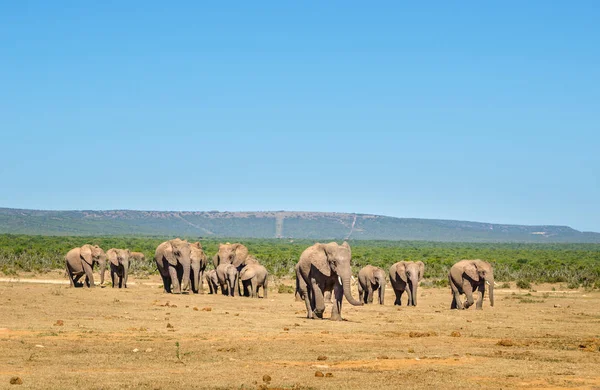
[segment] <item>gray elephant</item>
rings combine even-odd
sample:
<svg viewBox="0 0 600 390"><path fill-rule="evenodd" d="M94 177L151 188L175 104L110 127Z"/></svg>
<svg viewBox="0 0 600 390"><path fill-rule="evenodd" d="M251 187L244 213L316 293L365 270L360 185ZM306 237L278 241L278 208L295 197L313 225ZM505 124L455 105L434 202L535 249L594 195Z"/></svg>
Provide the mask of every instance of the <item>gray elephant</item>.
<svg viewBox="0 0 600 390"><path fill-rule="evenodd" d="M237 288L238 284L238 272L236 267L232 264L220 264L216 269L217 276L223 295L235 296L235 292Z"/></svg>
<svg viewBox="0 0 600 390"><path fill-rule="evenodd" d="M422 280L424 272L424 263L421 261L416 262L408 261L401 261L392 265L389 270L390 280L391 284L396 296L394 305L401 305L401 299L402 295L406 290L408 297L408 306L417 306L417 290L420 280Z"/></svg>
<svg viewBox="0 0 600 390"><path fill-rule="evenodd" d="M243 244L237 243L232 244L228 243L224 244L220 244L218 251L215 257L213 257L213 264L215 269L221 264L233 264L237 269L239 271L246 265L246 261L248 257L248 250Z"/></svg>
<svg viewBox="0 0 600 390"><path fill-rule="evenodd" d="M209 287L209 294L217 294L219 285L219 283L216 270L212 269L214 270L207 271L205 274L205 278Z"/></svg>
<svg viewBox="0 0 600 390"><path fill-rule="evenodd" d="M203 293L203 278L204 274L207 264L207 257L202 248L201 243L197 242L190 244L191 254L190 252L191 272L191 287L193 292L196 293L200 292Z"/></svg>
<svg viewBox="0 0 600 390"><path fill-rule="evenodd" d="M119 249L111 248L106 252L108 259L110 263L110 269L111 275L112 287L127 288L127 283L129 270L131 265L130 261L131 253L128 249Z"/></svg>
<svg viewBox="0 0 600 390"><path fill-rule="evenodd" d="M104 284L104 279L106 268L106 254L99 246L86 244L81 247L72 249L65 255L66 266L66 270L70 280L71 287L79 287L84 285L78 281L85 274L85 283L87 287L94 288L93 270L94 265L98 264L100 268L100 284Z"/></svg>
<svg viewBox="0 0 600 390"><path fill-rule="evenodd" d="M155 252L155 262L163 280L164 291L168 293L179 293L189 288L190 281L191 261L191 249L190 245L187 241L177 238L162 243L158 246Z"/></svg>
<svg viewBox="0 0 600 390"><path fill-rule="evenodd" d="M244 296L254 297L258 298L258 289L262 286L263 292L263 298L267 298L268 282L268 272L265 267L257 263L253 263L245 266L240 272L240 279L244 288Z"/></svg>
<svg viewBox="0 0 600 390"><path fill-rule="evenodd" d="M481 293L476 305L476 309L481 310L482 308L485 291L485 284L489 284L489 295L490 305L494 307L494 280L493 269L490 263L477 259L473 260L462 260L452 266L449 272L449 282L453 296L451 309L467 309L474 304L473 292L477 290ZM464 306L460 299L460 294L465 294L467 299Z"/></svg>
<svg viewBox="0 0 600 390"><path fill-rule="evenodd" d="M360 270L358 274L358 284L359 300L367 304L373 303L373 294L375 290L378 290L378 298L379 304L383 305L384 301L386 282L386 275L385 271L378 267L367 265Z"/></svg>
<svg viewBox="0 0 600 390"><path fill-rule="evenodd" d="M307 313L307 318L322 318L325 307L323 292L333 290L335 299L332 309L331 320L341 320L342 297L346 298L350 304L361 307L362 303L353 298L351 292L351 249L346 241L342 245L332 242L327 244L317 243L302 252L297 268L297 287L305 302Z"/></svg>
<svg viewBox="0 0 600 390"><path fill-rule="evenodd" d="M131 253L130 258L130 260L134 260L139 263L140 262L145 262L146 258L145 259L145 254L141 252L129 252Z"/></svg>

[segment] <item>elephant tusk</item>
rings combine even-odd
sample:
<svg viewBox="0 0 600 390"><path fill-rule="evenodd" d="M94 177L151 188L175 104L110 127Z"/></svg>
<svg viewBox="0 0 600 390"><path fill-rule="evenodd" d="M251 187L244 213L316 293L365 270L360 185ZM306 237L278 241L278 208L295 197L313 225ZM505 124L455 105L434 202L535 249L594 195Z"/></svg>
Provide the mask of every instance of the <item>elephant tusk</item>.
<svg viewBox="0 0 600 390"><path fill-rule="evenodd" d="M342 280L340 276L338 276L338 281L340 285L343 285Z"/></svg>
<svg viewBox="0 0 600 390"><path fill-rule="evenodd" d="M486 281L486 284L490 285L489 281Z"/></svg>
<svg viewBox="0 0 600 390"><path fill-rule="evenodd" d="M498 286L499 285L495 282L494 281L494 286Z"/></svg>

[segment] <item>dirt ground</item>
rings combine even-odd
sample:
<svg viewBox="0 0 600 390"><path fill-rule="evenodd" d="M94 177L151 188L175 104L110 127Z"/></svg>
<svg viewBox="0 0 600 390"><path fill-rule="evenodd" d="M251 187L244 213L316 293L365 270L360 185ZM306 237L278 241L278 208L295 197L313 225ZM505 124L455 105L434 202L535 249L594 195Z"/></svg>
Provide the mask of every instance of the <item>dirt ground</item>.
<svg viewBox="0 0 600 390"><path fill-rule="evenodd" d="M107 288L73 289L67 285L9 282L0 282L0 388L68 389L75 388L103 389L242 388L330 389L437 388L600 388L600 292L561 289L558 285L535 285L535 292L514 289L496 289L496 307L491 308L486 298L483 311L451 311L449 289L419 289L419 307L393 307L393 293L388 286L385 305L351 306L345 301L342 314L347 321L306 320L303 302L295 302L293 294L276 292L277 283L273 281L267 299L234 298L217 295L168 295L163 293L158 278L138 280L126 290ZM59 272L38 278L66 280ZM13 377L20 377L21 385L10 385Z"/></svg>

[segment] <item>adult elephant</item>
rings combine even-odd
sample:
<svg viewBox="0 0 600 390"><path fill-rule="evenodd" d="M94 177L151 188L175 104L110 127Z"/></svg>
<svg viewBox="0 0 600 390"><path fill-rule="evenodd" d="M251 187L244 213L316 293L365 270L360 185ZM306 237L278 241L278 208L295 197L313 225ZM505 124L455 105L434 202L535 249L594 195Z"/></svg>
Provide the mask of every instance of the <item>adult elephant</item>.
<svg viewBox="0 0 600 390"><path fill-rule="evenodd" d="M332 307L331 320L341 320L342 297L346 297L349 303L360 307L362 303L354 299L351 294L351 249L346 241L342 245L332 242L327 244L317 243L302 252L297 268L298 286L300 296L304 298L307 312L307 318L322 318L325 307L323 292L334 290L335 301Z"/></svg>
<svg viewBox="0 0 600 390"><path fill-rule="evenodd" d="M235 296L235 291L238 285L238 272L236 267L232 264L220 264L216 269L217 276L221 289L223 295Z"/></svg>
<svg viewBox="0 0 600 390"><path fill-rule="evenodd" d="M401 305L401 299L402 295L406 290L408 297L408 306L417 306L417 289L419 282L423 277L424 271L424 263L421 261L416 262L408 261L401 261L392 265L389 270L390 281L396 297L394 305Z"/></svg>
<svg viewBox="0 0 600 390"><path fill-rule="evenodd" d="M191 287L193 292L196 293L200 292L204 294L203 284L203 280L204 274L207 264L207 257L202 247L201 243L197 242L190 244L191 254L190 252L191 270Z"/></svg>
<svg viewBox="0 0 600 390"><path fill-rule="evenodd" d="M108 259L110 263L112 287L127 288L127 284L129 269L131 264L130 262L131 252L127 249L119 249L111 248L106 252Z"/></svg>
<svg viewBox="0 0 600 390"><path fill-rule="evenodd" d="M225 244L220 244L218 251L215 257L213 257L213 264L215 269L221 264L233 264L239 272L245 265L248 258L248 251L247 247L242 244L238 243L231 244L227 243Z"/></svg>
<svg viewBox="0 0 600 390"><path fill-rule="evenodd" d="M164 291L168 293L179 293L189 288L190 281L191 259L191 246L187 241L176 238L162 243L158 246L155 252L155 262L163 280Z"/></svg>
<svg viewBox="0 0 600 390"><path fill-rule="evenodd" d="M69 275L70 283L71 287L78 287L80 286L78 282L81 277L85 275L85 284L91 288L95 287L93 275L93 268L95 264L98 264L100 268L100 284L102 285L104 282L107 255L99 246L87 244L80 247L71 249L65 256L67 274Z"/></svg>
<svg viewBox="0 0 600 390"><path fill-rule="evenodd" d="M378 298L379 304L384 305L384 300L386 281L386 275L385 271L378 267L367 265L360 270L358 274L358 284L359 300L367 304L373 303L373 294L375 290L378 290Z"/></svg>
<svg viewBox="0 0 600 390"><path fill-rule="evenodd" d="M240 272L240 279L244 288L244 296L254 297L258 298L258 289L262 286L263 292L263 298L267 298L268 280L268 272L265 267L257 263L252 263L245 266Z"/></svg>
<svg viewBox="0 0 600 390"><path fill-rule="evenodd" d="M140 252L130 252L130 259L139 262L143 262L146 260L145 255L144 253Z"/></svg>
<svg viewBox="0 0 600 390"><path fill-rule="evenodd" d="M462 260L452 266L449 272L449 282L453 296L451 309L466 309L473 305L474 302L473 293L476 289L480 292L480 296L475 308L481 311L485 292L485 284L489 284L489 295L490 305L494 307L494 280L493 269L490 263L479 259L474 260ZM460 294L465 294L467 299L464 306L460 299Z"/></svg>

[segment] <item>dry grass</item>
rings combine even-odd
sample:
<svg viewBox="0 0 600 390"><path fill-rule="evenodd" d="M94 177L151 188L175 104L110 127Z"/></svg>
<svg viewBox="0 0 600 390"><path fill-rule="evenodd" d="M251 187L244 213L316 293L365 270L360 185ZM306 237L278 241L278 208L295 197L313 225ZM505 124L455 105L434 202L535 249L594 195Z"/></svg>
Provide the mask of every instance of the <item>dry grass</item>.
<svg viewBox="0 0 600 390"><path fill-rule="evenodd" d="M345 322L306 320L303 302L295 302L293 294L270 291L268 300L206 295L165 295L158 286L159 281L153 277L139 281L156 285L136 284L126 291L108 288L89 290L42 284L0 283L0 388L17 388L9 382L16 376L24 382L18 388L51 389L88 388L92 389L251 388L287 389L430 388L504 388L527 387L543 388L600 386L600 293L582 291L550 292L551 286L536 286L538 292L526 297L533 302L501 298L511 296L514 290L497 290L497 306L491 309L486 299L483 311L450 311L450 292L444 289L421 290L418 307L394 307L391 290L385 306L352 307L345 301L343 311Z"/></svg>

